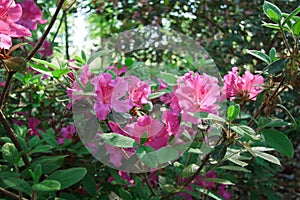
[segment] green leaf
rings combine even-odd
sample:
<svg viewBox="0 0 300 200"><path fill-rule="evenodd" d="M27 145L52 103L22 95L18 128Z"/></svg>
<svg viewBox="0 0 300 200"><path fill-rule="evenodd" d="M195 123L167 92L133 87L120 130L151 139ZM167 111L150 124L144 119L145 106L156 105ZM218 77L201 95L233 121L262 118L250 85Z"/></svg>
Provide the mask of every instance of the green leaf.
<svg viewBox="0 0 300 200"><path fill-rule="evenodd" d="M279 152L284 156L286 156L290 158L292 158L294 153L293 146L288 137L284 134L279 131L275 130L267 129L269 130L261 130L261 132L265 139L266 144Z"/></svg>
<svg viewBox="0 0 300 200"><path fill-rule="evenodd" d="M104 140L104 142L112 146L124 148L131 148L139 145L135 140L129 137L121 135L122 134L114 133L102 133L98 135Z"/></svg>
<svg viewBox="0 0 300 200"><path fill-rule="evenodd" d="M119 196L124 200L133 200L133 198L131 194L129 192L122 188L120 188L119 191Z"/></svg>
<svg viewBox="0 0 300 200"><path fill-rule="evenodd" d="M300 35L300 20L298 20L293 26L293 33L298 36Z"/></svg>
<svg viewBox="0 0 300 200"><path fill-rule="evenodd" d="M6 59L4 59L2 60L7 68L12 71L19 72L24 72L26 68L26 60L24 58L18 57L10 57Z"/></svg>
<svg viewBox="0 0 300 200"><path fill-rule="evenodd" d="M211 120L221 122L226 122L226 120L216 115L210 113L204 112L199 112L195 113L189 113L191 114L196 118L206 120Z"/></svg>
<svg viewBox="0 0 300 200"><path fill-rule="evenodd" d="M237 166L230 165L226 166L221 166L217 168L227 170L234 171L238 171L250 173L251 171L243 167Z"/></svg>
<svg viewBox="0 0 300 200"><path fill-rule="evenodd" d="M5 188L10 188L18 191L23 192L28 195L32 193L32 189L28 182L25 181L19 178L11 177L6 177L2 179L4 189Z"/></svg>
<svg viewBox="0 0 300 200"><path fill-rule="evenodd" d="M125 65L128 67L130 67L134 62L132 58L126 58L125 61Z"/></svg>
<svg viewBox="0 0 300 200"><path fill-rule="evenodd" d="M235 132L242 136L247 136L251 138L249 139L255 140L259 140L259 139L256 134L256 133L251 127L244 125L233 125L229 127Z"/></svg>
<svg viewBox="0 0 300 200"><path fill-rule="evenodd" d="M270 154L265 153L260 151L254 151L256 155L257 156L272 163L276 164L280 166L281 166L279 159L274 156Z"/></svg>
<svg viewBox="0 0 300 200"><path fill-rule="evenodd" d="M35 58L30 59L40 64L43 64L55 70L59 68L58 67L51 63L47 62L47 61Z"/></svg>
<svg viewBox="0 0 300 200"><path fill-rule="evenodd" d="M182 178L190 177L191 176L195 173L196 173L199 168L199 166L195 164L191 164L189 165L183 169L182 174Z"/></svg>
<svg viewBox="0 0 300 200"><path fill-rule="evenodd" d="M269 52L269 56L271 60L271 62L273 62L277 60L278 58L276 56L276 49L273 47L272 47Z"/></svg>
<svg viewBox="0 0 300 200"><path fill-rule="evenodd" d="M264 53L260 51L254 50L247 50L247 53L267 63L268 64L270 64L271 60L269 56Z"/></svg>
<svg viewBox="0 0 300 200"><path fill-rule="evenodd" d="M177 85L177 77L173 74L165 72L160 72L160 76L161 74L160 78L165 82L170 85Z"/></svg>
<svg viewBox="0 0 300 200"><path fill-rule="evenodd" d="M156 167L158 163L158 161L157 154L153 148L146 146L141 146L137 149L136 153L139 159L148 166L152 168Z"/></svg>
<svg viewBox="0 0 300 200"><path fill-rule="evenodd" d="M68 74L70 71L70 69L57 69L53 71L52 72L53 77L58 78L59 78L63 75Z"/></svg>
<svg viewBox="0 0 300 200"><path fill-rule="evenodd" d="M263 9L265 14L272 20L279 23L279 24L281 23L282 15L281 10L275 5L267 1L265 1L263 5Z"/></svg>
<svg viewBox="0 0 300 200"><path fill-rule="evenodd" d="M148 134L146 131L145 134L144 132L140 138L140 143L141 145L147 142L148 138Z"/></svg>
<svg viewBox="0 0 300 200"><path fill-rule="evenodd" d="M222 143L222 144L215 146L212 152L211 151L211 156L214 160L219 161L221 161L224 157L226 153L227 147L225 143Z"/></svg>
<svg viewBox="0 0 300 200"><path fill-rule="evenodd" d="M36 184L33 185L32 188L34 191L45 192L56 191L60 190L61 186L60 182L59 182L55 180L45 180L40 183Z"/></svg>
<svg viewBox="0 0 300 200"><path fill-rule="evenodd" d="M167 146L166 146L164 147L163 147L157 150L157 155L159 163L165 163L173 160L177 158L178 156L178 151L175 149L171 147Z"/></svg>
<svg viewBox="0 0 300 200"><path fill-rule="evenodd" d="M154 93L153 93L148 96L148 100L151 100L159 97L167 93L165 92L156 92Z"/></svg>
<svg viewBox="0 0 300 200"><path fill-rule="evenodd" d="M204 178L204 180L211 182L213 182L226 185L233 185L235 184L230 181L225 179L219 178Z"/></svg>
<svg viewBox="0 0 300 200"><path fill-rule="evenodd" d="M46 180L55 180L61 183L61 189L64 189L69 187L80 181L84 177L87 172L88 171L84 168L79 168L79 167L77 168L72 168L64 170L59 170L48 176Z"/></svg>
<svg viewBox="0 0 300 200"><path fill-rule="evenodd" d="M86 64L85 63L85 62L81 57L77 56L75 56L75 60L82 65Z"/></svg>
<svg viewBox="0 0 300 200"><path fill-rule="evenodd" d="M5 143L2 147L2 152L3 158L9 162L11 164L17 164L20 158L20 157L19 153L14 144L10 143Z"/></svg>
<svg viewBox="0 0 300 200"><path fill-rule="evenodd" d="M294 10L286 17L285 18L282 25L283 25L289 21L300 12L300 6L299 6Z"/></svg>
<svg viewBox="0 0 300 200"><path fill-rule="evenodd" d="M44 156L40 157L35 161L34 161L30 167L30 169L34 169L37 165L41 165L43 174L49 174L57 169L62 166L64 159L66 156L67 155L63 155L61 156Z"/></svg>
<svg viewBox="0 0 300 200"><path fill-rule="evenodd" d="M283 58L284 59L280 59L270 64L266 69L271 75L275 75L283 71L283 69L285 69L287 62L288 64L289 59Z"/></svg>
<svg viewBox="0 0 300 200"><path fill-rule="evenodd" d="M228 108L227 112L227 116L230 121L232 121L237 118L240 112L240 105L238 104L233 104L235 105L230 105Z"/></svg>

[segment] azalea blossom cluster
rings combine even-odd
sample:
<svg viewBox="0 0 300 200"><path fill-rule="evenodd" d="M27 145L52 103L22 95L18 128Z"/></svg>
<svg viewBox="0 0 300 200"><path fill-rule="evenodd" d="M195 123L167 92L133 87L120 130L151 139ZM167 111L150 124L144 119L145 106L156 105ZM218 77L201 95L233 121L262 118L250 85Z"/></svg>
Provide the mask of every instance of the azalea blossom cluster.
<svg viewBox="0 0 300 200"><path fill-rule="evenodd" d="M35 3L34 0L24 0L20 3L17 3L13 0L0 0L0 48L9 49L12 45L12 38L17 38L27 36L31 36L30 30L37 30L37 23L43 24L48 21L42 19L42 12L39 8Z"/></svg>
<svg viewBox="0 0 300 200"><path fill-rule="evenodd" d="M239 99L245 99L256 100L257 95L261 92L263 91L262 85L264 84L264 78L260 75L253 75L251 72L247 71L245 73L242 77L238 75L238 69L237 67L233 67L231 72L230 70L227 75L224 76L224 86L226 93L226 98L230 100Z"/></svg>
<svg viewBox="0 0 300 200"><path fill-rule="evenodd" d="M93 109L97 119L106 123L107 129L111 132L119 134L134 139L139 145L143 139L143 145L150 147L154 150L157 150L168 145L171 137L175 139L174 145L181 143L180 137L186 129L193 138L197 131L183 125L183 123L189 123L197 125L201 123L201 119L195 118L194 114L198 112L206 112L218 115L219 103L227 99L232 100L242 95L245 98L254 100L258 93L262 91L263 77L258 75L254 75L247 71L243 77L238 76L236 66L224 78L224 87L218 86L218 79L209 75L191 71L177 78L177 83L172 85L168 84L163 77L159 78L157 82L146 80L140 80L138 77L131 75L126 76L127 70L126 66L118 67L114 66L110 66L106 72L97 75L92 73L88 65L84 65L79 78L80 83L74 80L73 87L66 92L73 101L68 105L69 109L75 101L87 98L84 94L85 86L93 87L92 94ZM135 153L136 148L119 149L121 148L105 144L105 148L110 154L110 162L116 167L122 166L123 153L125 150L129 157ZM124 125L112 119L115 113L125 113L130 116ZM162 108L159 115L151 113L152 107L159 104ZM160 94L154 97L155 94Z"/></svg>

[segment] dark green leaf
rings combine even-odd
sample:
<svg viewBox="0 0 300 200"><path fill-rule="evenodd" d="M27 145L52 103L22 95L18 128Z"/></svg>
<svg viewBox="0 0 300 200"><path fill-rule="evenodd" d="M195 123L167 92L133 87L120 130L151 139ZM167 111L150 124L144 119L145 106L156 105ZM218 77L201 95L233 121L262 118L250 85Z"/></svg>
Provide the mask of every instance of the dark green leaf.
<svg viewBox="0 0 300 200"><path fill-rule="evenodd" d="M98 135L104 140L104 142L112 146L124 148L131 148L139 145L138 144L133 138L127 137L117 133L103 133Z"/></svg>
<svg viewBox="0 0 300 200"><path fill-rule="evenodd" d="M133 200L133 198L131 194L127 191L125 189L121 188L120 190L119 188L119 196L124 200Z"/></svg>
<svg viewBox="0 0 300 200"><path fill-rule="evenodd" d="M271 75L275 75L283 71L283 69L285 69L287 62L288 64L289 59L284 58L279 60L278 60L269 65L266 69L267 69L267 70Z"/></svg>
<svg viewBox="0 0 300 200"><path fill-rule="evenodd" d="M293 146L288 137L284 134L276 130L267 129L265 130L261 130L261 132L263 135L265 139L266 144L272 147L283 155L288 157L292 158L294 153Z"/></svg>
<svg viewBox="0 0 300 200"><path fill-rule="evenodd" d="M3 61L7 68L12 71L19 72L24 72L26 68L26 60L24 58L18 57L10 57L6 59L3 59Z"/></svg>
<svg viewBox="0 0 300 200"><path fill-rule="evenodd" d="M222 144L215 146L212 152L211 151L211 156L214 160L219 161L221 161L224 157L226 153L227 147L225 143L222 143Z"/></svg>
<svg viewBox="0 0 300 200"><path fill-rule="evenodd" d="M25 181L19 178L11 177L5 177L2 181L4 186L2 187L6 188L10 188L18 191L24 192L26 194L30 194L32 193L32 189L28 182Z"/></svg>
<svg viewBox="0 0 300 200"><path fill-rule="evenodd" d="M84 168L79 168L79 167L77 168L72 168L64 170L59 170L48 176L46 180L55 180L61 183L61 189L64 189L69 187L80 181L84 177L87 172L88 171Z"/></svg>
<svg viewBox="0 0 300 200"><path fill-rule="evenodd" d="M250 173L251 171L243 167L237 166L230 165L226 166L221 166L217 168L227 170L234 171L240 171Z"/></svg>
<svg viewBox="0 0 300 200"><path fill-rule="evenodd" d="M33 190L43 192L57 191L60 190L61 185L60 182L59 182L55 180L45 180L41 182L42 183L35 184L32 186Z"/></svg>

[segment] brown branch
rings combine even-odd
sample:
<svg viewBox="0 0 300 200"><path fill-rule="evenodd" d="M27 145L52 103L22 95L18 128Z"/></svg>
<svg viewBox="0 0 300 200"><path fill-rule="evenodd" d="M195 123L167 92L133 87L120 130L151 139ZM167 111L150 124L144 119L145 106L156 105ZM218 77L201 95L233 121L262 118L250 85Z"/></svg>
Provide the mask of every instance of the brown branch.
<svg viewBox="0 0 300 200"><path fill-rule="evenodd" d="M60 0L58 4L55 12L47 28L41 38L37 43L34 48L30 53L26 59L27 60L29 61L37 52L39 50L46 38L54 24L56 20L60 10L61 9L64 2L64 0Z"/></svg>
<svg viewBox="0 0 300 200"><path fill-rule="evenodd" d="M17 148L18 152L22 153L22 158L26 167L28 167L30 164L27 154L24 152L18 140L16 135L13 130L9 125L6 118L1 109L0 110L0 121L3 125L5 130L6 131L8 136L12 141L16 148Z"/></svg>
<svg viewBox="0 0 300 200"><path fill-rule="evenodd" d="M0 193L4 194L6 198L8 197L13 199L20 200L20 199L19 195L18 195L7 190L1 187L0 188ZM27 199L22 197L21 200L29 200Z"/></svg>
<svg viewBox="0 0 300 200"><path fill-rule="evenodd" d="M8 74L7 79L5 83L5 85L2 91L0 99L0 108L1 110L5 102L5 100L7 96L8 92L12 79L13 76L15 72L9 71L8 70Z"/></svg>

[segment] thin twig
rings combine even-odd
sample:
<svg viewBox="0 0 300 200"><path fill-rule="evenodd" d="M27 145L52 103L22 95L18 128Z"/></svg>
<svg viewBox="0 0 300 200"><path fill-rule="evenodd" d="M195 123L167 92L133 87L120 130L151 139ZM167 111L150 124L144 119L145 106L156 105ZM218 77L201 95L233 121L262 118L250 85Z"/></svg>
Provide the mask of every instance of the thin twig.
<svg viewBox="0 0 300 200"><path fill-rule="evenodd" d="M19 195L18 195L7 190L1 187L0 188L0 193L4 194L5 196L6 197L18 200L20 200ZM21 200L29 200L27 199L23 197L22 196Z"/></svg>
<svg viewBox="0 0 300 200"><path fill-rule="evenodd" d="M0 110L0 121L3 125L5 130L6 131L9 138L10 138L17 149L22 155L22 158L26 167L29 167L30 163L27 155L23 150L18 140L16 135L13 130L9 125L6 118L1 109Z"/></svg>
<svg viewBox="0 0 300 200"><path fill-rule="evenodd" d="M156 195L150 184L150 182L147 175L145 174L147 173L143 173L143 175L149 188L151 192L152 196L156 196Z"/></svg>
<svg viewBox="0 0 300 200"><path fill-rule="evenodd" d="M68 26L67 11L65 11L63 12L65 17L64 17L65 33L65 42L66 48L65 46L66 55L66 59L69 60L70 60L69 49L69 39Z"/></svg>
<svg viewBox="0 0 300 200"><path fill-rule="evenodd" d="M42 45L50 31L54 24L59 13L60 9L61 9L64 2L64 0L60 0L58 4L55 12L47 28L41 38L37 43L34 48L30 53L26 59L27 60L29 60L35 55Z"/></svg>
<svg viewBox="0 0 300 200"><path fill-rule="evenodd" d="M0 108L1 110L3 106L8 93L9 88L12 80L12 78L15 72L9 71L8 74L5 84L5 85L2 91L0 99Z"/></svg>

